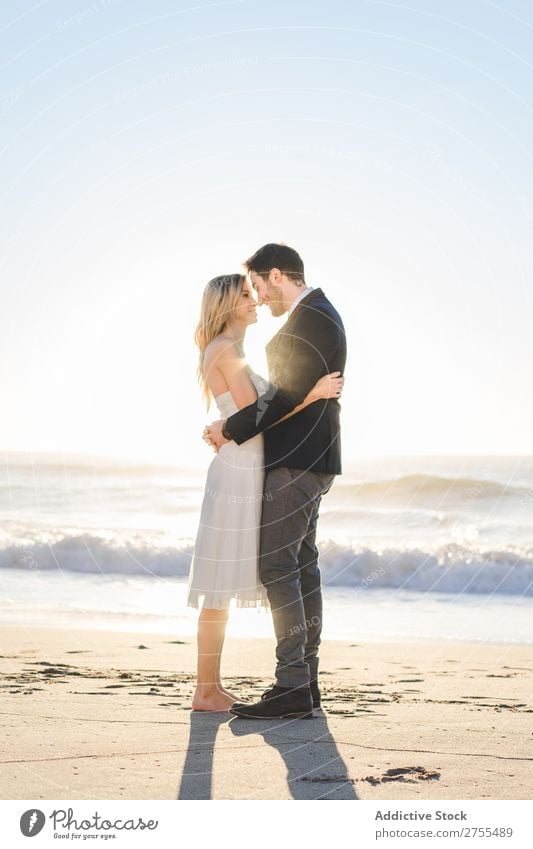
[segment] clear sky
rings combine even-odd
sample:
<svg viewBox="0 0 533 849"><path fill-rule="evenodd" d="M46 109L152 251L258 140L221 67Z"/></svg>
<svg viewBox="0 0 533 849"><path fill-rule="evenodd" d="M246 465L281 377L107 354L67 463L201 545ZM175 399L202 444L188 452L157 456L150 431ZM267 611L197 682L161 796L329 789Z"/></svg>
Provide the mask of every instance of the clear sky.
<svg viewBox="0 0 533 849"><path fill-rule="evenodd" d="M321 286L345 318L350 352L343 406L345 456L386 452L533 452L533 352L531 274L533 207L532 147L533 127L533 7L526 1L448 0L291 2L286 0L236 0L210 3L191 0L12 1L1 3L0 191L2 308L0 312L0 448L117 454L192 465L209 459L200 437L205 415L195 377L196 355L192 339L203 285L214 275L239 270L241 261L267 241L286 241L304 257L309 284ZM263 344L280 324L263 308L246 346L252 366L264 373Z"/></svg>

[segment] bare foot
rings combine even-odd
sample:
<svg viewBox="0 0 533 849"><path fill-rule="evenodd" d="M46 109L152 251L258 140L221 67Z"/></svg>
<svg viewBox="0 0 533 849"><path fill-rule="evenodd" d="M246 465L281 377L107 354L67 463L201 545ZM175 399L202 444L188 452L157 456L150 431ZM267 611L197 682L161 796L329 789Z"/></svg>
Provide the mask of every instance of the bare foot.
<svg viewBox="0 0 533 849"><path fill-rule="evenodd" d="M192 703L192 710L199 711L219 712L228 711L230 707L234 704L236 700L233 695L217 689L206 694L199 693L195 693Z"/></svg>
<svg viewBox="0 0 533 849"><path fill-rule="evenodd" d="M240 702L241 704L244 700L242 698L233 693L229 690L222 686L220 688L223 693L232 698L233 702L232 703Z"/></svg>

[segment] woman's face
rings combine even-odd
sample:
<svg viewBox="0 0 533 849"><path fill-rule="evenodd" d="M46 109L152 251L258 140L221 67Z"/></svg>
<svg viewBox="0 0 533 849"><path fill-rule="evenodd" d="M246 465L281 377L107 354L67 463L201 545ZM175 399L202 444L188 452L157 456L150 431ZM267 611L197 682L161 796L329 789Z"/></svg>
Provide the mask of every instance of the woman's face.
<svg viewBox="0 0 533 849"><path fill-rule="evenodd" d="M251 324L257 322L257 302L255 299L253 291L248 280L244 280L242 290L238 302L235 309L235 319L246 324Z"/></svg>

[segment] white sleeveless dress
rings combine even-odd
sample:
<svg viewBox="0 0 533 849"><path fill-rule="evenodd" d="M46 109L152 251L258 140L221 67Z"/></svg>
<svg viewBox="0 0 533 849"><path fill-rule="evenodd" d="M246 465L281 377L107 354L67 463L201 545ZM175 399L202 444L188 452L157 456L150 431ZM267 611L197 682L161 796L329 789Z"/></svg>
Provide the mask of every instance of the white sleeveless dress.
<svg viewBox="0 0 533 849"><path fill-rule="evenodd" d="M258 558L264 475L263 435L260 434L239 445L232 441L223 445L209 466L198 531L189 576L187 605L198 608L203 600L203 607L219 609L228 607L233 598L238 607L268 607L266 591L259 578L258 569ZM214 398L221 417L226 419L238 410L230 392L226 391ZM249 373L258 395L264 394L269 383L255 373Z"/></svg>

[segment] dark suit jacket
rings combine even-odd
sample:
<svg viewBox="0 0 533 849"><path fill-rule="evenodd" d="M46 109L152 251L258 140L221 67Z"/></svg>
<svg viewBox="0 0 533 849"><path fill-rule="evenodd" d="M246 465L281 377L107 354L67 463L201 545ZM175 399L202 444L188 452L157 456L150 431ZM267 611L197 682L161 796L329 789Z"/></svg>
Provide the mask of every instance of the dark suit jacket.
<svg viewBox="0 0 533 849"><path fill-rule="evenodd" d="M266 349L270 383L269 390L254 402L228 418L225 429L238 445L263 431L264 437L265 465L267 469L281 466L337 474L341 473L339 402L336 398L317 401L275 427L270 427L304 400L310 390L321 376L334 371L344 372L346 357L346 341L343 323L338 313L320 288L314 289L299 302L282 328L269 342Z"/></svg>

